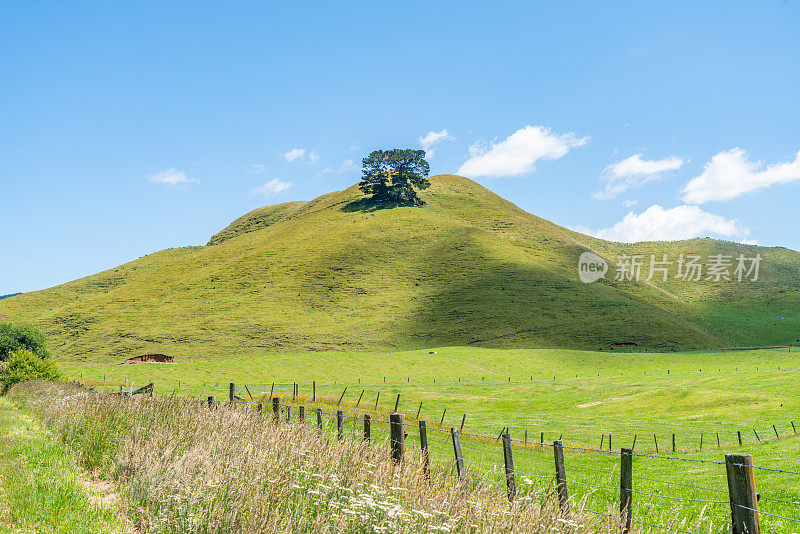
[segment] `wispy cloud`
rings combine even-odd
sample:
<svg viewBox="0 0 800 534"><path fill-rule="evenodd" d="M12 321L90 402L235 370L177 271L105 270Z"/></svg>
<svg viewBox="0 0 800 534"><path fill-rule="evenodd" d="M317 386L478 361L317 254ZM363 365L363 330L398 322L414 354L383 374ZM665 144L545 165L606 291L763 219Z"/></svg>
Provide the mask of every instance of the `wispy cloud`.
<svg viewBox="0 0 800 534"><path fill-rule="evenodd" d="M610 199L631 188L638 187L645 183L660 180L665 173L679 169L684 164L684 160L676 156L658 160L650 160L643 158L643 154L636 154L606 167L601 176L601 180L605 182L605 189L594 194L595 198Z"/></svg>
<svg viewBox="0 0 800 534"><path fill-rule="evenodd" d="M653 205L641 213L630 212L612 227L596 230L578 227L578 231L603 239L628 243L647 241L674 241L714 235L742 242L748 242L749 230L741 225L738 221L704 211L697 206L681 205L668 209L658 205Z"/></svg>
<svg viewBox="0 0 800 534"><path fill-rule="evenodd" d="M293 148L282 155L287 162L304 162L315 166L319 161L319 157L315 150L309 151L303 148Z"/></svg>
<svg viewBox="0 0 800 534"><path fill-rule="evenodd" d="M340 173L350 172L358 170L359 168L355 163L353 159L347 159L342 162L339 168Z"/></svg>
<svg viewBox="0 0 800 534"><path fill-rule="evenodd" d="M307 150L300 148L294 148L283 154L284 159L288 162L292 162L303 157Z"/></svg>
<svg viewBox="0 0 800 534"><path fill-rule="evenodd" d="M553 134L549 128L529 125L515 132L499 143L492 143L488 147L483 143L474 143L469 150L470 157L460 168L458 173L470 177L498 177L523 175L534 171L536 162L541 159L554 160L563 157L573 148L588 143L588 137L578 138L572 133L562 134Z"/></svg>
<svg viewBox="0 0 800 534"><path fill-rule="evenodd" d="M266 166L262 164L258 163L252 163L247 166L245 173L248 174L253 175L266 174Z"/></svg>
<svg viewBox="0 0 800 534"><path fill-rule="evenodd" d="M264 198L270 198L285 191L291 187L291 183L275 178L260 186L256 187L251 190L251 194L254 196L260 196Z"/></svg>
<svg viewBox="0 0 800 534"><path fill-rule="evenodd" d="M419 137L418 141L426 153L426 158L431 159L434 155L436 145L447 140L454 140L455 138L449 135L447 129L444 129L439 132L430 131L423 137Z"/></svg>
<svg viewBox="0 0 800 534"><path fill-rule="evenodd" d="M693 204L701 204L711 201L726 201L760 189L800 180L800 152L796 153L794 161L769 165L765 169L762 161L751 162L745 151L739 147L716 154L705 166L703 173L689 181L682 191L684 201Z"/></svg>
<svg viewBox="0 0 800 534"><path fill-rule="evenodd" d="M325 175L330 173L341 174L352 172L359 170L359 168L353 159L346 159L337 167L327 166L318 173L320 176Z"/></svg>
<svg viewBox="0 0 800 534"><path fill-rule="evenodd" d="M164 171L151 175L147 178L149 182L165 184L173 187L180 186L187 186L191 183L196 183L200 180L188 177L185 173L174 168L171 168Z"/></svg>

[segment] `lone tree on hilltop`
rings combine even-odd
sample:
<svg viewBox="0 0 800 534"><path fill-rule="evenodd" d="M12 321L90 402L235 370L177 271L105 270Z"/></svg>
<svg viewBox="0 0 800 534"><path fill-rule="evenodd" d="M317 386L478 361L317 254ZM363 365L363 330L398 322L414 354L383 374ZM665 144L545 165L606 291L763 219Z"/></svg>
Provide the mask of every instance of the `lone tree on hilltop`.
<svg viewBox="0 0 800 534"><path fill-rule="evenodd" d="M425 203L418 197L414 188L425 189L429 187L430 183L426 177L429 173L429 165L424 158L425 150L399 149L391 150L376 150L363 159L362 178L358 185L363 192L372 196L373 201L381 203L390 203L405 206L420 206Z"/></svg>

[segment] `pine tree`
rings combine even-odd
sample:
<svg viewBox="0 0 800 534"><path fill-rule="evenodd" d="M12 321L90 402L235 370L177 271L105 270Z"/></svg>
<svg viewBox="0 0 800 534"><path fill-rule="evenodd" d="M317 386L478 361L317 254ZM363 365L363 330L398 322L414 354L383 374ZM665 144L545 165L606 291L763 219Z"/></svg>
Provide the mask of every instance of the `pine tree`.
<svg viewBox="0 0 800 534"><path fill-rule="evenodd" d="M425 203L418 197L415 189L426 189L430 184L426 177L429 173L429 164L424 160L425 150L401 149L375 150L363 160L362 179L358 187L365 193L371 195L372 200L379 203L388 203L406 206L420 206Z"/></svg>

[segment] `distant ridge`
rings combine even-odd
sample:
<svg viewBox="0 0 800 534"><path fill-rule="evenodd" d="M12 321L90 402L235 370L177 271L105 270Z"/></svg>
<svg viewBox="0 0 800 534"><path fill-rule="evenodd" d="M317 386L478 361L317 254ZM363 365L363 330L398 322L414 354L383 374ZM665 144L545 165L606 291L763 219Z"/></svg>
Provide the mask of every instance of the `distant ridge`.
<svg viewBox="0 0 800 534"><path fill-rule="evenodd" d="M426 206L384 209L368 204L356 186L305 202L292 202L259 208L239 218L211 238L207 246L164 250L93 276L0 302L0 313L12 321L31 322L48 332L55 353L67 358L118 362L141 353L160 353L193 358L233 352L344 350L386 350L443 346L607 348L614 343L636 343L637 350L676 350L739 346L788 345L800 338L800 253L782 248L767 248L708 239L654 243L622 244L600 240L569 230L524 211L471 180L453 175L431 176L431 187L420 194ZM589 285L578 280L578 258L588 250L613 263L621 254L678 258L681 254L762 256L759 282L686 282L674 279L674 265L668 280L614 281L613 273Z"/></svg>
<svg viewBox="0 0 800 534"><path fill-rule="evenodd" d="M14 293L8 294L0 295L0 300L23 294L20 292L16 292L18 293Z"/></svg>

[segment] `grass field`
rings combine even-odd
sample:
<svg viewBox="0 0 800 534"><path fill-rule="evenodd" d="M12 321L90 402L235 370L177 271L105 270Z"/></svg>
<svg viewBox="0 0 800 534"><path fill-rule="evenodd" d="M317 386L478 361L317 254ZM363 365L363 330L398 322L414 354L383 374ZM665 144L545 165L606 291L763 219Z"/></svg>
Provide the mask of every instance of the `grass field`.
<svg viewBox="0 0 800 534"><path fill-rule="evenodd" d="M79 533L123 533L129 531L113 504L103 500L105 496L81 482L87 482L87 475L79 470L74 459L62 444L29 415L18 409L4 398L0 398L0 532Z"/></svg>
<svg viewBox="0 0 800 534"><path fill-rule="evenodd" d="M98 388L117 389L123 384L139 386L153 380L158 393L227 399L228 382L250 383L236 387L241 397L268 395L275 381L274 393L286 401L327 410L326 424L332 424L338 398L348 387L340 407L349 414L371 413L383 421L400 394L400 410L409 419L409 443L417 443L416 414L422 402L421 418L428 421L432 450L448 462L452 449L446 429L459 426L465 413L464 452L473 469L501 480L502 450L494 439L506 425L513 439L537 443L544 432L545 445L515 443L517 470L537 488L552 482L552 442L562 436L565 447L598 449L602 438L605 450L611 433L612 453L569 449L565 452L570 490L576 498L588 498L587 508L603 511L618 497L619 447L630 447L636 435L636 453L654 456L672 456L672 433L676 434L676 455L692 462L638 456L634 463L635 489L652 495L636 495L638 518L658 524L678 511L682 517L695 518L702 512L723 526L729 516L724 465L724 452L752 452L756 466L800 472L800 440L792 433L792 421L800 430L800 400L794 390L800 371L800 349L673 353L635 353L558 350L500 350L443 346L435 350L386 353L327 353L243 354L200 361L126 366L74 363L64 366L68 374ZM757 469L756 476L763 512L800 519L800 476ZM791 523L764 514L761 524L784 532ZM347 419L347 432L360 433L359 421ZM310 402L312 380L317 382L318 405ZM300 398L292 399L292 381L299 384ZM737 431L741 431L744 445L739 447ZM386 432L376 421L375 432ZM700 453L701 433L705 444Z"/></svg>
<svg viewBox="0 0 800 534"><path fill-rule="evenodd" d="M533 488L551 483L552 441L563 437L573 494L602 512L617 499L618 448L635 443L638 454L672 454L672 436L683 461L639 456L635 461L639 519L660 523L677 511L693 520L705 513L717 526L727 523L725 475L719 463L725 451L752 451L756 465L800 472L794 428L800 402L793 391L800 371L800 349L721 351L718 347L800 344L800 252L704 239L667 243L620 244L590 238L529 214L471 180L453 175L433 176L422 208L372 209L355 186L314 200L263 207L241 217L213 237L207 246L164 250L98 274L52 288L0 300L0 320L33 324L47 333L56 359L69 376L97 389L116 390L155 383L158 394L227 398L228 382L236 382L238 395L248 401L273 393L287 399L297 382L301 394L291 402L311 408L312 383L316 381L318 404L330 414L338 400L351 415L349 432L358 433L358 416L367 409L383 420L400 395L399 409L414 423L418 412L431 425L433 452L447 459L451 449L447 429L464 421L466 455L476 471L499 478L500 448L493 438L505 427L519 441L517 466ZM613 263L621 254L677 258L687 254L762 257L759 281L684 281L673 263L665 280L626 282L609 277L588 285L578 280L577 261L584 251L593 251ZM765 512L800 518L800 477L761 469L757 475ZM173 364L120 365L126 358L160 352L176 358ZM614 342L635 342L640 353L607 350ZM764 525L785 527L787 521L765 515Z"/></svg>

